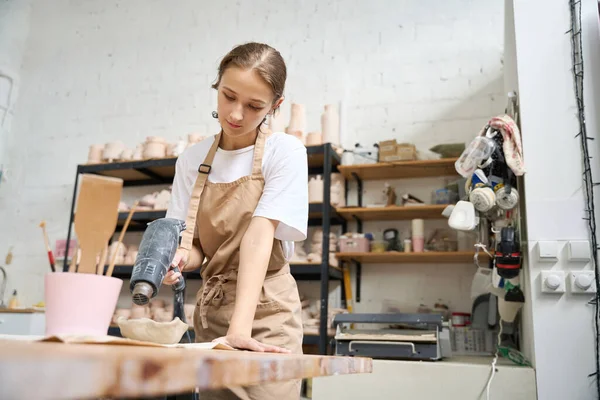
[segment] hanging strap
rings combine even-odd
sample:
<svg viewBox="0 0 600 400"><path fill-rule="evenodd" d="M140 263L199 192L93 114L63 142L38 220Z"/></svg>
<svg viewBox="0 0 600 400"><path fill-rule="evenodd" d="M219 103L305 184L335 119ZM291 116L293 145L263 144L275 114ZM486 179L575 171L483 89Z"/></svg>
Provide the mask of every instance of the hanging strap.
<svg viewBox="0 0 600 400"><path fill-rule="evenodd" d="M196 220L201 196L207 179L211 169L212 163L220 142L221 134L220 132L216 137L203 163L199 166L198 171L199 172L194 186L192 192L188 208L188 214L185 222L186 226L186 230L182 233L182 237L180 247L188 251L189 252L191 250L196 226Z"/></svg>

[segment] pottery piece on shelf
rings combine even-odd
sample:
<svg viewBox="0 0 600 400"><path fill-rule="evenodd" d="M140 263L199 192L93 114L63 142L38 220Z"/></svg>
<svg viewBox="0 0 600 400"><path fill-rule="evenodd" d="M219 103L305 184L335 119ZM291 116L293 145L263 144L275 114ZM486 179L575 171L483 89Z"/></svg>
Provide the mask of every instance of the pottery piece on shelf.
<svg viewBox="0 0 600 400"><path fill-rule="evenodd" d="M309 203L323 203L323 181L321 175L317 175L310 178L308 184L309 199Z"/></svg>
<svg viewBox="0 0 600 400"><path fill-rule="evenodd" d="M179 139L176 143L174 143L169 146L169 150L167 155L170 157L177 157L183 153L187 146L187 143L183 140Z"/></svg>
<svg viewBox="0 0 600 400"><path fill-rule="evenodd" d="M303 136L306 129L306 116L304 104L292 103L291 108L291 115L290 122L287 128L286 133L291 134ZM294 133L298 131L300 133Z"/></svg>
<svg viewBox="0 0 600 400"><path fill-rule="evenodd" d="M102 162L104 149L105 145L91 145L89 149L87 163L93 164Z"/></svg>
<svg viewBox="0 0 600 400"><path fill-rule="evenodd" d="M322 136L320 132L309 132L306 136L306 138L305 142L306 146L314 146L323 144Z"/></svg>
<svg viewBox="0 0 600 400"><path fill-rule="evenodd" d="M153 208L157 210L164 210L168 209L170 203L171 195L170 191L166 190L161 190L154 198L154 203Z"/></svg>
<svg viewBox="0 0 600 400"><path fill-rule="evenodd" d="M138 161L143 159L143 154L144 148L143 144L138 144L136 147L136 148L133 153L132 160Z"/></svg>
<svg viewBox="0 0 600 400"><path fill-rule="evenodd" d="M272 113L269 119L269 129L273 132L285 132L285 123L280 113L277 113L277 115L273 114Z"/></svg>
<svg viewBox="0 0 600 400"><path fill-rule="evenodd" d="M115 264L124 264L124 262L126 251L126 246L122 243L115 241L116 242L112 242L109 248L107 260L112 260L113 257L116 251L116 255Z"/></svg>
<svg viewBox="0 0 600 400"><path fill-rule="evenodd" d="M397 196L394 189L387 183L385 183L386 207L387 206L392 206L396 205Z"/></svg>
<svg viewBox="0 0 600 400"><path fill-rule="evenodd" d="M110 142L106 144L104 148L102 157L104 161L112 162L120 159L122 153L126 146L120 141L116 141L114 142Z"/></svg>
<svg viewBox="0 0 600 400"><path fill-rule="evenodd" d="M135 150L127 148L122 151L120 158L121 161L129 161L133 159L133 155L134 151Z"/></svg>
<svg viewBox="0 0 600 400"><path fill-rule="evenodd" d="M332 206L337 207L345 207L345 179L341 173L332 173L331 178L330 201Z"/></svg>
<svg viewBox="0 0 600 400"><path fill-rule="evenodd" d="M304 243L303 241L301 242L295 242L294 245L294 253L290 260L290 262L306 262L307 260L307 256L306 252L304 248Z"/></svg>
<svg viewBox="0 0 600 400"><path fill-rule="evenodd" d="M145 159L166 158L166 149L167 145L164 138L151 136L147 138L146 142L144 143L144 147L143 158Z"/></svg>
<svg viewBox="0 0 600 400"><path fill-rule="evenodd" d="M156 197L158 194L158 192L153 192L155 193L144 195L139 201L139 205L143 207L149 207L153 208L156 202Z"/></svg>
<svg viewBox="0 0 600 400"><path fill-rule="evenodd" d="M188 142L186 146L186 148L188 148L201 141L206 137L200 134L188 134Z"/></svg>
<svg viewBox="0 0 600 400"><path fill-rule="evenodd" d="M340 138L339 115L335 106L330 104L324 106L324 111L321 116L321 121L322 141L325 143L331 143L336 145L340 145Z"/></svg>

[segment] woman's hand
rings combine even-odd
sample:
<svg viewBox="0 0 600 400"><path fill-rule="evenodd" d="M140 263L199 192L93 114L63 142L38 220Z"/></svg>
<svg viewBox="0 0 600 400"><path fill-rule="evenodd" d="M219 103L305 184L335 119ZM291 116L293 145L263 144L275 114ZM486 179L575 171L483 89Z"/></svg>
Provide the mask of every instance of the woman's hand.
<svg viewBox="0 0 600 400"><path fill-rule="evenodd" d="M221 343L237 349L244 349L259 352L286 353L291 353L291 351L287 349L271 345L261 343L258 341L248 336L237 334L229 334L226 336L220 337L212 341Z"/></svg>
<svg viewBox="0 0 600 400"><path fill-rule="evenodd" d="M179 248L176 252L172 262L170 268L165 277L162 284L169 285L173 285L177 283L182 276L182 273L188 261L188 253L185 249ZM179 272L175 272L174 267L179 268Z"/></svg>

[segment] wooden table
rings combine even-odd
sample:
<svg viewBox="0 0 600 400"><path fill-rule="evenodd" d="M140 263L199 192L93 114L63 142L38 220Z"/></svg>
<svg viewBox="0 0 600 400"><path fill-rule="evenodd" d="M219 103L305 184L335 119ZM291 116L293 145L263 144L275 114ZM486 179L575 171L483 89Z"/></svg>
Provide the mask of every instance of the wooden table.
<svg viewBox="0 0 600 400"><path fill-rule="evenodd" d="M0 340L0 398L13 399L75 398L79 399L109 397L139 397L160 396L193 391L195 387L200 390L312 377L372 372L372 360L368 358L278 354L238 351L148 347L100 344L79 344L52 342L39 342L12 340Z"/></svg>

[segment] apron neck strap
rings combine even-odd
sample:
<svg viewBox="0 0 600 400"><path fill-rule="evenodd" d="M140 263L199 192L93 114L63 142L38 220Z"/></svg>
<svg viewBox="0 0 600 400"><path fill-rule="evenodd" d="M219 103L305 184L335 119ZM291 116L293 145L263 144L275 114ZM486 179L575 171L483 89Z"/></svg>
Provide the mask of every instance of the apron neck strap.
<svg viewBox="0 0 600 400"><path fill-rule="evenodd" d="M212 164L219 145L222 133L219 133L216 137L203 163L199 166L196 181L192 191L188 208L188 212L185 223L186 225L186 230L182 233L182 237L180 247L190 252L194 236L197 215L201 196L208 176L212 167Z"/></svg>
<svg viewBox="0 0 600 400"><path fill-rule="evenodd" d="M262 162L263 158L266 139L268 135L259 131L255 142L253 158L252 171L252 176L262 176Z"/></svg>

